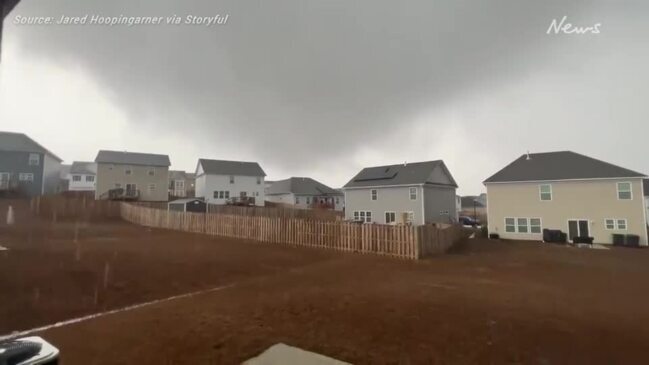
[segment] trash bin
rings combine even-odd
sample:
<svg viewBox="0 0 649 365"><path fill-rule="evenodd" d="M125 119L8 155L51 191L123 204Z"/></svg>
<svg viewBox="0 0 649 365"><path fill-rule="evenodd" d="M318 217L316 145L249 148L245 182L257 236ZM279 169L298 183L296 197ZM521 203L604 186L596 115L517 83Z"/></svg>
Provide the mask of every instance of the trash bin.
<svg viewBox="0 0 649 365"><path fill-rule="evenodd" d="M582 236L578 236L573 238L573 243L578 244L592 244L594 239L593 237Z"/></svg>
<svg viewBox="0 0 649 365"><path fill-rule="evenodd" d="M497 240L501 237L498 236L500 235L496 233L492 233L490 234L489 235L489 239L496 240Z"/></svg>
<svg viewBox="0 0 649 365"><path fill-rule="evenodd" d="M635 247L639 247L639 241L640 237L638 235L628 234L626 235L625 244L626 246Z"/></svg>
<svg viewBox="0 0 649 365"><path fill-rule="evenodd" d="M617 246L621 246L625 245L625 236L622 234L612 234L613 241L613 245Z"/></svg>

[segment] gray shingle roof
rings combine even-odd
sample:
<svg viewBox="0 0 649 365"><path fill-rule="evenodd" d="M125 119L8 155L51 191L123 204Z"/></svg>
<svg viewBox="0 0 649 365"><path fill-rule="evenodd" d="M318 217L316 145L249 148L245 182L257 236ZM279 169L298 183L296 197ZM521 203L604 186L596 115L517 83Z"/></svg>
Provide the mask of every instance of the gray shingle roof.
<svg viewBox="0 0 649 365"><path fill-rule="evenodd" d="M45 148L23 133L5 132L0 132L0 150L5 151L13 151L24 152L41 153L46 154L59 161L63 160Z"/></svg>
<svg viewBox="0 0 649 365"><path fill-rule="evenodd" d="M154 154L131 152L100 150L95 160L96 163L107 163L118 164L133 165L156 166L161 166L166 167L170 166L169 155Z"/></svg>
<svg viewBox="0 0 649 365"><path fill-rule="evenodd" d="M74 174L78 174L95 175L96 173L96 164L93 162L74 161L70 167L69 172L69 173Z"/></svg>
<svg viewBox="0 0 649 365"><path fill-rule="evenodd" d="M616 178L643 177L643 174L630 170L599 160L570 151L554 152L528 154L524 154L501 170L483 182L487 183L504 182L561 180L581 179Z"/></svg>
<svg viewBox="0 0 649 365"><path fill-rule="evenodd" d="M271 195L291 193L299 195L341 195L343 194L311 178L305 177L292 177L288 179L276 181L268 188L267 195Z"/></svg>
<svg viewBox="0 0 649 365"><path fill-rule="evenodd" d="M457 187L456 183L442 160L430 161L402 164L364 168L345 185L344 188L397 185L404 185L425 184L427 183ZM449 181L430 179L433 171L438 167L442 168Z"/></svg>
<svg viewBox="0 0 649 365"><path fill-rule="evenodd" d="M202 167L204 172L207 174L231 175L248 176L266 176L266 174L257 162L230 161L224 160L199 159L199 163Z"/></svg>

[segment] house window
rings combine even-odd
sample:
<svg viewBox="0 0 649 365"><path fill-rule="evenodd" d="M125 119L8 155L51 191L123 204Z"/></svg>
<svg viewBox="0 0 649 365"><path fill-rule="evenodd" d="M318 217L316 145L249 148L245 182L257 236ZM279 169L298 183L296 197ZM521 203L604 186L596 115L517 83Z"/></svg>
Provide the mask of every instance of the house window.
<svg viewBox="0 0 649 365"><path fill-rule="evenodd" d="M371 192L371 200L376 201L377 199L377 194L378 194L376 189L372 189Z"/></svg>
<svg viewBox="0 0 649 365"><path fill-rule="evenodd" d="M505 218L505 232L510 233L515 233L516 231L516 227L515 222L516 222L515 218Z"/></svg>
<svg viewBox="0 0 649 365"><path fill-rule="evenodd" d="M541 233L541 219L539 218L530 218L530 232L533 233Z"/></svg>
<svg viewBox="0 0 649 365"><path fill-rule="evenodd" d="M32 166L36 166L39 165L40 161L40 155L36 153L30 153L29 156L28 165Z"/></svg>
<svg viewBox="0 0 649 365"><path fill-rule="evenodd" d="M396 221L396 213L394 212L385 212L385 224L389 224L397 222Z"/></svg>
<svg viewBox="0 0 649 365"><path fill-rule="evenodd" d="M354 220L357 221L361 221L365 223L371 223L372 221L371 216L371 212L369 211L354 211Z"/></svg>
<svg viewBox="0 0 649 365"><path fill-rule="evenodd" d="M225 199L229 199L230 197L230 193L229 191L225 191L224 194Z"/></svg>
<svg viewBox="0 0 649 365"><path fill-rule="evenodd" d="M127 175L131 175L132 173L132 171L130 167L126 167L125 170L125 174Z"/></svg>
<svg viewBox="0 0 649 365"><path fill-rule="evenodd" d="M539 186L540 200L543 201L551 201L552 199L552 186L549 184L543 184Z"/></svg>
<svg viewBox="0 0 649 365"><path fill-rule="evenodd" d="M88 174L85 178L85 181L88 182L94 182L95 178L95 176L89 175Z"/></svg>
<svg viewBox="0 0 649 365"><path fill-rule="evenodd" d="M614 230L615 228L615 219L606 219L605 222L605 226L606 230Z"/></svg>
<svg viewBox="0 0 649 365"><path fill-rule="evenodd" d="M310 198L311 197L306 197L306 203L307 205L311 203Z"/></svg>
<svg viewBox="0 0 649 365"><path fill-rule="evenodd" d="M608 218L606 219L605 220L605 229L608 230L627 230L627 219L613 218Z"/></svg>
<svg viewBox="0 0 649 365"><path fill-rule="evenodd" d="M178 189L184 189L184 180L175 180L175 188Z"/></svg>
<svg viewBox="0 0 649 365"><path fill-rule="evenodd" d="M213 193L213 197L214 199L218 199L219 197L219 191L214 191Z"/></svg>
<svg viewBox="0 0 649 365"><path fill-rule="evenodd" d="M416 200L417 198L417 188L411 187L409 190L410 200Z"/></svg>
<svg viewBox="0 0 649 365"><path fill-rule="evenodd" d="M259 195L259 192L255 192L254 195L256 197L260 196Z"/></svg>
<svg viewBox="0 0 649 365"><path fill-rule="evenodd" d="M80 182L81 180L81 176L79 175L73 175L72 180L75 182Z"/></svg>
<svg viewBox="0 0 649 365"><path fill-rule="evenodd" d="M259 186L261 183L261 177L257 177L256 180L256 182Z"/></svg>
<svg viewBox="0 0 649 365"><path fill-rule="evenodd" d="M632 190L631 183L629 182L621 182L617 183L617 189L618 199L621 200L631 200L632 198Z"/></svg>
<svg viewBox="0 0 649 365"><path fill-rule="evenodd" d="M153 168L148 170L148 175L151 176L155 176L155 169Z"/></svg>
<svg viewBox="0 0 649 365"><path fill-rule="evenodd" d="M19 173L19 181L21 181L32 182L34 178L33 175L33 173Z"/></svg>
<svg viewBox="0 0 649 365"><path fill-rule="evenodd" d="M517 218L517 232L520 233L528 233L528 219L526 218Z"/></svg>
<svg viewBox="0 0 649 365"><path fill-rule="evenodd" d="M156 184L152 184L154 183L150 184L149 183L148 188L149 192L154 192L156 187Z"/></svg>
<svg viewBox="0 0 649 365"><path fill-rule="evenodd" d="M406 218L406 224L413 224L414 222L414 212L410 211L409 212L405 212Z"/></svg>
<svg viewBox="0 0 649 365"><path fill-rule="evenodd" d="M335 204L339 204L339 199L337 196L335 199Z"/></svg>
<svg viewBox="0 0 649 365"><path fill-rule="evenodd" d="M300 204L300 201L298 196L296 196L295 199L295 204Z"/></svg>
<svg viewBox="0 0 649 365"><path fill-rule="evenodd" d="M617 229L620 230L626 230L627 228L627 220L625 219L617 219Z"/></svg>
<svg viewBox="0 0 649 365"><path fill-rule="evenodd" d="M234 176L235 175L230 175L229 180L230 184L234 184L235 179Z"/></svg>

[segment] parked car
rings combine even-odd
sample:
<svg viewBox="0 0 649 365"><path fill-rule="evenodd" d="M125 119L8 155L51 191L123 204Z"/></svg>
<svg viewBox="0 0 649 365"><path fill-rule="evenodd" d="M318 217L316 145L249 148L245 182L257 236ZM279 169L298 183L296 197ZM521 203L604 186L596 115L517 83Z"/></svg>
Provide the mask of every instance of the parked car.
<svg viewBox="0 0 649 365"><path fill-rule="evenodd" d="M471 217L465 216L460 216L459 219L459 221L462 225L466 226L470 226L475 227L480 226L480 221Z"/></svg>

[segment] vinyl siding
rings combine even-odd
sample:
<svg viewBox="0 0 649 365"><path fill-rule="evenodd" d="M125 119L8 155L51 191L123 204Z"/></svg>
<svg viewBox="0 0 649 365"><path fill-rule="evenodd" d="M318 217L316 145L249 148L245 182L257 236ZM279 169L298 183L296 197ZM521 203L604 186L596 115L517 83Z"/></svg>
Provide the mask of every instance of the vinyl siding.
<svg viewBox="0 0 649 365"><path fill-rule="evenodd" d="M37 196L43 194L43 178L44 154L38 152L39 158L39 165L29 165L29 152L5 151L0 151L0 172L6 172L11 174L11 179L17 181L18 181L20 173L33 173L33 182L18 182L20 191L24 192L27 196Z"/></svg>
<svg viewBox="0 0 649 365"><path fill-rule="evenodd" d="M596 243L612 244L612 233L635 234L640 236L641 244L647 245L646 223L644 216L644 200L642 192L642 179L636 179L572 181L550 182L552 186L552 201L540 201L539 183L509 183L487 184L488 204L487 208L489 232L499 234L502 238L511 239L542 240L542 233L534 234L507 233L504 226L506 217L519 218L541 218L542 228L558 229L568 233L568 219L585 219L589 221L590 235L594 237ZM633 200L619 200L617 196L617 182L632 182ZM627 220L627 229L622 231L606 230L605 223L606 218L622 218Z"/></svg>
<svg viewBox="0 0 649 365"><path fill-rule="evenodd" d="M402 217L402 213L410 211L414 213L414 225L421 225L424 223L422 198L422 188L419 186L413 186L385 187L376 188L378 195L376 201L371 200L371 192L372 188L348 189L344 189L345 195L344 199L345 207L345 219L349 220L353 219L354 211L371 211L373 222L383 224L385 223L385 211L396 212L396 223L403 223ZM409 191L409 187L415 187L417 190L417 200L410 200Z"/></svg>
<svg viewBox="0 0 649 365"><path fill-rule="evenodd" d="M97 170L95 196L97 200L101 197L111 189L115 188L115 184L119 183L123 189L126 184L135 183L140 193L140 200L145 201L168 201L168 167L127 165L118 164L98 163ZM132 171L131 175L126 175L125 171L128 166ZM155 190L150 192L149 188L149 184L155 184ZM155 169L155 175L151 176L147 173L151 169Z"/></svg>
<svg viewBox="0 0 649 365"><path fill-rule="evenodd" d="M452 223L457 221L456 200L456 189L452 187L433 186L425 185L424 188L424 197L425 219L425 223Z"/></svg>
<svg viewBox="0 0 649 365"><path fill-rule="evenodd" d="M233 184L230 183L230 175L204 174L196 178L196 196L204 198L208 203L222 205L226 204L226 199L215 199L213 196L214 191L229 191L230 197L239 197L241 192L245 191L249 197L255 197L255 205L260 206L264 206L265 197L264 190L265 185L263 176L261 179L261 183L257 185L257 177L253 176L236 176Z"/></svg>

